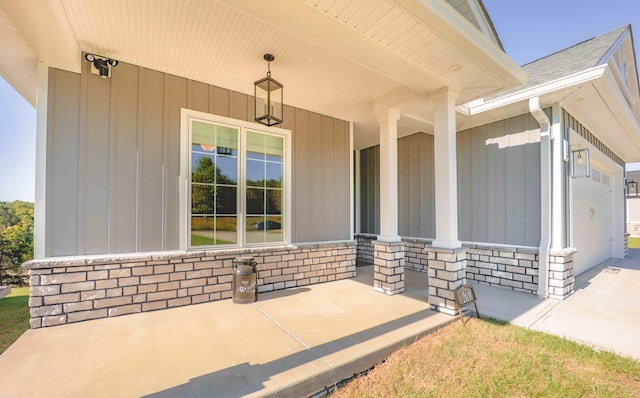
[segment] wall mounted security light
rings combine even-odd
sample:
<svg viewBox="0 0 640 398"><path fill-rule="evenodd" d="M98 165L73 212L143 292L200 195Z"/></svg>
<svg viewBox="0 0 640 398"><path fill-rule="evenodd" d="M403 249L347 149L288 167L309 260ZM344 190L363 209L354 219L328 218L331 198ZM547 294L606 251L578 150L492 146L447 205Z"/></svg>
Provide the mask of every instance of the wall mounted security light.
<svg viewBox="0 0 640 398"><path fill-rule="evenodd" d="M268 62L268 69L266 77L254 82L254 107L255 121L263 124L267 126L273 126L283 123L283 85L271 77L270 64L276 58L271 54L264 54L264 60Z"/></svg>
<svg viewBox="0 0 640 398"><path fill-rule="evenodd" d="M94 54L87 53L84 57L87 61L91 63L97 72L91 71L96 74L103 78L111 77L111 68L118 65L118 61L116 60L98 56Z"/></svg>
<svg viewBox="0 0 640 398"><path fill-rule="evenodd" d="M571 177L573 178L590 177L590 169L591 171L590 163L589 148L582 148L580 149L575 149L571 151Z"/></svg>

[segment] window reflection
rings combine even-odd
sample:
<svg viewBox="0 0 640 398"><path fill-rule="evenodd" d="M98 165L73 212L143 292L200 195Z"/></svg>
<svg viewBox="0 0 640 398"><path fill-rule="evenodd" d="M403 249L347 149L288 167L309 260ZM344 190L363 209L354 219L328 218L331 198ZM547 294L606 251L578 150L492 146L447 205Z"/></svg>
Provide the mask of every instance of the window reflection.
<svg viewBox="0 0 640 398"><path fill-rule="evenodd" d="M245 130L207 122L192 120L191 125L191 246L206 246L251 243L282 242L284 239L283 227L284 171L284 137ZM239 179L240 171L239 162L240 157L245 158L244 171L244 182ZM244 196L244 219L239 216L240 207L238 201L239 195ZM244 136L242 141L247 143L243 149L239 147L241 131ZM244 242L239 238L244 234Z"/></svg>
<svg viewBox="0 0 640 398"><path fill-rule="evenodd" d="M191 202L192 215L191 222L191 246L201 246L233 244L238 242L237 231L237 216L238 130L230 127L196 121L192 121L192 144L191 148L192 160L191 165L192 179Z"/></svg>
<svg viewBox="0 0 640 398"><path fill-rule="evenodd" d="M265 213L264 208L264 190L256 188L247 188L246 198L246 202L247 214L252 215L258 214L262 215Z"/></svg>
<svg viewBox="0 0 640 398"><path fill-rule="evenodd" d="M251 154L247 153L246 170L246 184L252 188L247 188L246 193L247 218L245 227L247 243L278 242L283 240L282 223L283 156L284 150L284 143L283 138L274 136L247 132L247 149Z"/></svg>

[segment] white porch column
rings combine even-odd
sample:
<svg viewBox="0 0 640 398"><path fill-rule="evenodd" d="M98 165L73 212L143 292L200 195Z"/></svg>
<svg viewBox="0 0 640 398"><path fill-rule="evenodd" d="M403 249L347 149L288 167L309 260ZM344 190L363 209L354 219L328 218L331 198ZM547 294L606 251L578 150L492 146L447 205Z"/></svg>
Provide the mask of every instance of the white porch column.
<svg viewBox="0 0 640 398"><path fill-rule="evenodd" d="M41 259L47 257L50 253L50 249L47 244L48 240L47 230L46 226L47 222L47 172L50 159L48 148L51 144L48 138L47 126L48 82L49 66L39 60L37 67L36 108L36 157L34 231L34 259Z"/></svg>
<svg viewBox="0 0 640 398"><path fill-rule="evenodd" d="M445 88L433 94L434 106L434 130L435 192L436 238L432 243L433 247L452 249L461 247L461 243L458 239L457 177L456 147L455 92L449 88Z"/></svg>
<svg viewBox="0 0 640 398"><path fill-rule="evenodd" d="M400 113L394 110L388 110L378 114L378 119L380 126L380 234L374 244L374 290L389 295L398 294L404 292L404 283L405 247L398 233L398 189L397 166L397 123L399 119Z"/></svg>
<svg viewBox="0 0 640 398"><path fill-rule="evenodd" d="M399 112L389 110L379 114L378 119L380 126L380 234L377 240L387 242L399 242L401 239L398 233L398 194L397 161L397 123L400 116Z"/></svg>

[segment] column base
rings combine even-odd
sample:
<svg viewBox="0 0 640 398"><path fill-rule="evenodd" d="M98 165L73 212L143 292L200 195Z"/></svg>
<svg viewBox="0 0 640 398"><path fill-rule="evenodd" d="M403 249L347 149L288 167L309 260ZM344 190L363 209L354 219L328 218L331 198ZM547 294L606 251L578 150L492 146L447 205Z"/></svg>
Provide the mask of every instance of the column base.
<svg viewBox="0 0 640 398"><path fill-rule="evenodd" d="M405 254L405 243L398 241L394 242L374 241L374 290L389 295L399 294L404 292L404 276Z"/></svg>
<svg viewBox="0 0 640 398"><path fill-rule="evenodd" d="M455 304L455 298L454 294L455 290L466 283L466 264L467 248L463 247L454 249L450 249L433 247L427 247L424 252L428 255L429 297L429 302L432 310L445 313L452 315L458 315L458 310Z"/></svg>
<svg viewBox="0 0 640 398"><path fill-rule="evenodd" d="M565 299L574 293L574 286L575 282L573 257L577 250L573 248L568 248L561 250L551 250L549 254L549 282L548 297L554 299L563 300Z"/></svg>

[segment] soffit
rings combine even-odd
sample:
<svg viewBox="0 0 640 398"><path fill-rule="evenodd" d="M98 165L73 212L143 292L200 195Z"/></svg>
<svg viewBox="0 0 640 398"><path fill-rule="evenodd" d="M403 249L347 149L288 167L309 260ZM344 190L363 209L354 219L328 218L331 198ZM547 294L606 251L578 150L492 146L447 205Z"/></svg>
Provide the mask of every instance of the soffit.
<svg viewBox="0 0 640 398"><path fill-rule="evenodd" d="M384 0L302 0L304 4L317 13L328 18L325 29L331 30L359 45L358 51L341 47L324 38L316 36L334 50L407 86L421 92L429 92L445 86L452 86L460 91L458 104L516 84L526 76L514 62L503 53L498 46L485 36L460 13L444 1ZM366 55L366 49L378 57L386 57L395 63L392 68ZM504 72L510 67L512 75ZM405 70L414 72L405 75Z"/></svg>
<svg viewBox="0 0 640 398"><path fill-rule="evenodd" d="M61 0L67 16L81 50L99 52L141 65L246 92L251 88L242 83L250 74L252 80L264 73L260 55L269 50L275 54L274 73L291 79L293 83L301 82L318 89L312 91L317 100L321 101L324 87L333 103L336 92L329 89L352 88L352 81L368 82L361 98L374 91L383 92L376 84L388 80L426 93L445 86L453 86L461 91L460 104L514 84L517 79L511 75L520 72L515 64L463 17L446 3L438 1L416 4L407 0L364 0L308 1L288 0L249 2L245 0L223 0L231 7L209 0L150 2L143 1L115 0L107 3L97 0ZM442 26L433 27L428 23L433 11L425 8L427 4L448 12L451 19ZM491 56L479 48L481 44L493 50ZM515 71L505 71L512 66Z"/></svg>
<svg viewBox="0 0 640 398"><path fill-rule="evenodd" d="M273 77L284 84L285 103L349 120L355 116L354 109L361 103L366 102L396 87L398 83L274 26L219 2L206 0L149 2L145 1L115 0L105 3L99 0L61 0L81 50L107 56L123 61L252 95L254 81L266 75L267 64L262 57L267 52L276 55L271 67Z"/></svg>
<svg viewBox="0 0 640 398"><path fill-rule="evenodd" d="M0 73L31 105L35 106L35 87L37 71L37 57L30 47L1 4L0 5L0 47L2 50L2 55L0 58Z"/></svg>

